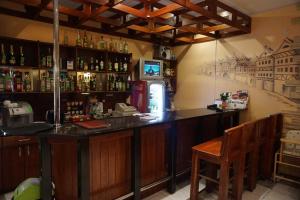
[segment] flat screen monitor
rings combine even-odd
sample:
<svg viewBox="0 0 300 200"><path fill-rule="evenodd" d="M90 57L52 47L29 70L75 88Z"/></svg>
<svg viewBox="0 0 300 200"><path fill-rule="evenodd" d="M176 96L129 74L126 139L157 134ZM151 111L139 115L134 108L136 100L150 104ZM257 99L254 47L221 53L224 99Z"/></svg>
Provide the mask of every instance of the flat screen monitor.
<svg viewBox="0 0 300 200"><path fill-rule="evenodd" d="M140 59L140 78L141 80L146 79L162 79L163 77L162 72L162 61L158 60L148 60Z"/></svg>

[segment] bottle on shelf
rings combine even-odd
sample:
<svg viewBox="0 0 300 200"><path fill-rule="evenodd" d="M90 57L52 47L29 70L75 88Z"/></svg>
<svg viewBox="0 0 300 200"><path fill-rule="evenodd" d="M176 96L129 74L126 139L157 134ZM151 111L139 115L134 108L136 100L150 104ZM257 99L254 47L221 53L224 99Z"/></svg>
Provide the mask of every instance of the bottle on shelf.
<svg viewBox="0 0 300 200"><path fill-rule="evenodd" d="M87 71L88 69L88 64L85 58L84 60L84 65L83 70Z"/></svg>
<svg viewBox="0 0 300 200"><path fill-rule="evenodd" d="M4 44L2 42L1 47L1 64L4 65L6 64L6 53L4 48Z"/></svg>
<svg viewBox="0 0 300 200"><path fill-rule="evenodd" d="M126 72L128 71L128 66L127 59L128 58L124 57L123 67L123 71Z"/></svg>
<svg viewBox="0 0 300 200"><path fill-rule="evenodd" d="M82 47L82 41L81 36L79 31L77 31L77 34L76 45Z"/></svg>
<svg viewBox="0 0 300 200"><path fill-rule="evenodd" d="M92 75L90 81L90 90L92 91L96 91L96 75Z"/></svg>
<svg viewBox="0 0 300 200"><path fill-rule="evenodd" d="M24 91L27 92L28 92L32 91L31 86L31 80L30 73L29 72L25 72L24 81L23 85L24 87Z"/></svg>
<svg viewBox="0 0 300 200"><path fill-rule="evenodd" d="M3 71L0 70L0 92L4 92L5 90L5 73L4 75Z"/></svg>
<svg viewBox="0 0 300 200"><path fill-rule="evenodd" d="M124 71L123 66L123 62L121 57L119 60L119 71L122 72Z"/></svg>
<svg viewBox="0 0 300 200"><path fill-rule="evenodd" d="M75 91L75 83L76 85L74 76L70 76L69 78L70 82L70 91L73 92Z"/></svg>
<svg viewBox="0 0 300 200"><path fill-rule="evenodd" d="M101 54L100 59L100 71L104 71L104 60Z"/></svg>
<svg viewBox="0 0 300 200"><path fill-rule="evenodd" d="M53 67L52 66L52 57L51 50L52 49L48 48L48 54L46 58L46 66L49 68Z"/></svg>
<svg viewBox="0 0 300 200"><path fill-rule="evenodd" d="M82 57L78 59L80 59L80 65L79 69L82 70L84 70L84 59Z"/></svg>
<svg viewBox="0 0 300 200"><path fill-rule="evenodd" d="M124 53L128 53L128 45L127 41L125 41L124 46Z"/></svg>
<svg viewBox="0 0 300 200"><path fill-rule="evenodd" d="M114 51L114 43L112 38L110 38L109 47L109 51Z"/></svg>
<svg viewBox="0 0 300 200"><path fill-rule="evenodd" d="M104 38L105 37L101 36L99 41L98 44L98 49L103 50L107 49L105 47L105 43Z"/></svg>
<svg viewBox="0 0 300 200"><path fill-rule="evenodd" d="M25 56L24 55L23 46L20 46L20 66L24 66L25 64Z"/></svg>
<svg viewBox="0 0 300 200"><path fill-rule="evenodd" d="M10 50L8 59L8 63L11 65L16 65L16 60L14 54L14 50L13 45L10 45Z"/></svg>
<svg viewBox="0 0 300 200"><path fill-rule="evenodd" d="M95 70L98 71L99 71L99 62L97 58L95 61Z"/></svg>
<svg viewBox="0 0 300 200"><path fill-rule="evenodd" d="M108 71L112 71L113 70L113 66L111 65L113 65L111 59L108 59Z"/></svg>
<svg viewBox="0 0 300 200"><path fill-rule="evenodd" d="M83 83L82 76L83 75L79 75L78 77L77 86L78 91L80 91L81 92L83 88L82 89L83 84L82 81Z"/></svg>
<svg viewBox="0 0 300 200"><path fill-rule="evenodd" d="M41 77L40 90L42 92L46 92L46 81L47 77L46 79L46 73L44 73L46 72L42 73Z"/></svg>
<svg viewBox="0 0 300 200"><path fill-rule="evenodd" d="M22 76L22 72L18 71L15 71L14 76L14 91L17 92L23 92L23 83Z"/></svg>
<svg viewBox="0 0 300 200"><path fill-rule="evenodd" d="M126 85L126 91L130 91L130 85L131 79L130 75L128 75Z"/></svg>
<svg viewBox="0 0 300 200"><path fill-rule="evenodd" d="M51 91L51 80L49 72L46 72L46 91L49 92Z"/></svg>
<svg viewBox="0 0 300 200"><path fill-rule="evenodd" d="M5 82L4 80L5 87L5 91L8 92L13 92L13 81L9 71L8 69L5 73Z"/></svg>
<svg viewBox="0 0 300 200"><path fill-rule="evenodd" d="M92 35L91 35L89 43L89 47L92 48L94 48L94 44L93 40Z"/></svg>
<svg viewBox="0 0 300 200"><path fill-rule="evenodd" d="M119 71L119 65L117 57L115 58L114 67L114 71L117 72Z"/></svg>
<svg viewBox="0 0 300 200"><path fill-rule="evenodd" d="M118 45L118 50L117 51L121 53L123 53L124 47L123 41L121 37L120 37Z"/></svg>
<svg viewBox="0 0 300 200"><path fill-rule="evenodd" d="M91 57L90 62L90 70L93 71L95 70L94 64L94 60L93 57Z"/></svg>
<svg viewBox="0 0 300 200"><path fill-rule="evenodd" d="M83 47L87 48L89 45L88 39L86 31L84 31L83 43Z"/></svg>

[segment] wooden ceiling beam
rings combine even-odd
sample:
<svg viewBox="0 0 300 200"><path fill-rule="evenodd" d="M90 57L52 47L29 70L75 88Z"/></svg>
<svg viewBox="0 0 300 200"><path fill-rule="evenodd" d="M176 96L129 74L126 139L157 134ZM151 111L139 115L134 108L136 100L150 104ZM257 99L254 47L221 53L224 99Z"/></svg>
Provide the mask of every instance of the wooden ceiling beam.
<svg viewBox="0 0 300 200"><path fill-rule="evenodd" d="M151 12L150 17L158 17L167 13L169 13L178 9L182 7L182 6L175 3L170 3L172 4L169 4L166 6L155 11Z"/></svg>
<svg viewBox="0 0 300 200"><path fill-rule="evenodd" d="M158 27L154 29L154 32L157 33L168 31L174 29L175 27L168 25L163 25L165 26Z"/></svg>
<svg viewBox="0 0 300 200"><path fill-rule="evenodd" d="M145 12L128 6L123 4L120 4L113 6L114 9L119 10L123 12L125 12L129 14L131 14L138 17L145 18L146 18Z"/></svg>
<svg viewBox="0 0 300 200"><path fill-rule="evenodd" d="M93 11L91 13L91 9L87 14L85 11L86 16L81 18L79 21L79 24L83 24L85 22L96 17L102 13L103 13L109 9L110 7L105 5L101 5L103 6L100 6ZM89 5L85 4L86 6L90 6L90 3Z"/></svg>
<svg viewBox="0 0 300 200"><path fill-rule="evenodd" d="M84 12L74 9L63 6L59 6L59 11L60 13L72 16L76 16L81 18L86 16ZM51 1L47 6L46 8L49 10L53 10L53 4Z"/></svg>

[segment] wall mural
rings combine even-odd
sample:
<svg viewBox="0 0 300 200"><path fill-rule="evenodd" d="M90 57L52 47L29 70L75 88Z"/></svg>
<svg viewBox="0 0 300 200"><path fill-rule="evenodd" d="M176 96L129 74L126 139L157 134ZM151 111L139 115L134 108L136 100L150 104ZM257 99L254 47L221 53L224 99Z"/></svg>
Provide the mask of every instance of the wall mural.
<svg viewBox="0 0 300 200"><path fill-rule="evenodd" d="M287 130L296 129L300 129L300 36L292 38L286 38L282 41L281 45L274 49L266 45L263 52L255 57L238 56L234 55L231 57L227 57L223 59L219 59L215 62L211 63L207 63L201 68L199 73L207 76L211 76L220 79L225 79L237 81L246 84L250 87L254 87L258 89L263 90L270 95L277 95L279 100L290 106L295 108L294 111L283 111L285 118L285 127Z"/></svg>

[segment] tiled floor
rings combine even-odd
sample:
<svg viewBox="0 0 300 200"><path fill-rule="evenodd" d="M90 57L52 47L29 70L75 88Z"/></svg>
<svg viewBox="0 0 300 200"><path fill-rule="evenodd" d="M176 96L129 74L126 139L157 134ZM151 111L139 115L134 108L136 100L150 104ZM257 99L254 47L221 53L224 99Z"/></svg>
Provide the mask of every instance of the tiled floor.
<svg viewBox="0 0 300 200"><path fill-rule="evenodd" d="M278 183L274 184L270 182L264 182L260 181L253 192L245 191L243 193L243 200L300 200L300 187L297 188L284 183ZM171 195L167 191L163 190L148 197L143 200L188 200L189 198L190 186L188 182L178 185L176 193ZM212 200L217 200L217 193L212 193L208 194L204 191L199 193L199 199ZM204 189L204 184L200 181L200 190Z"/></svg>

